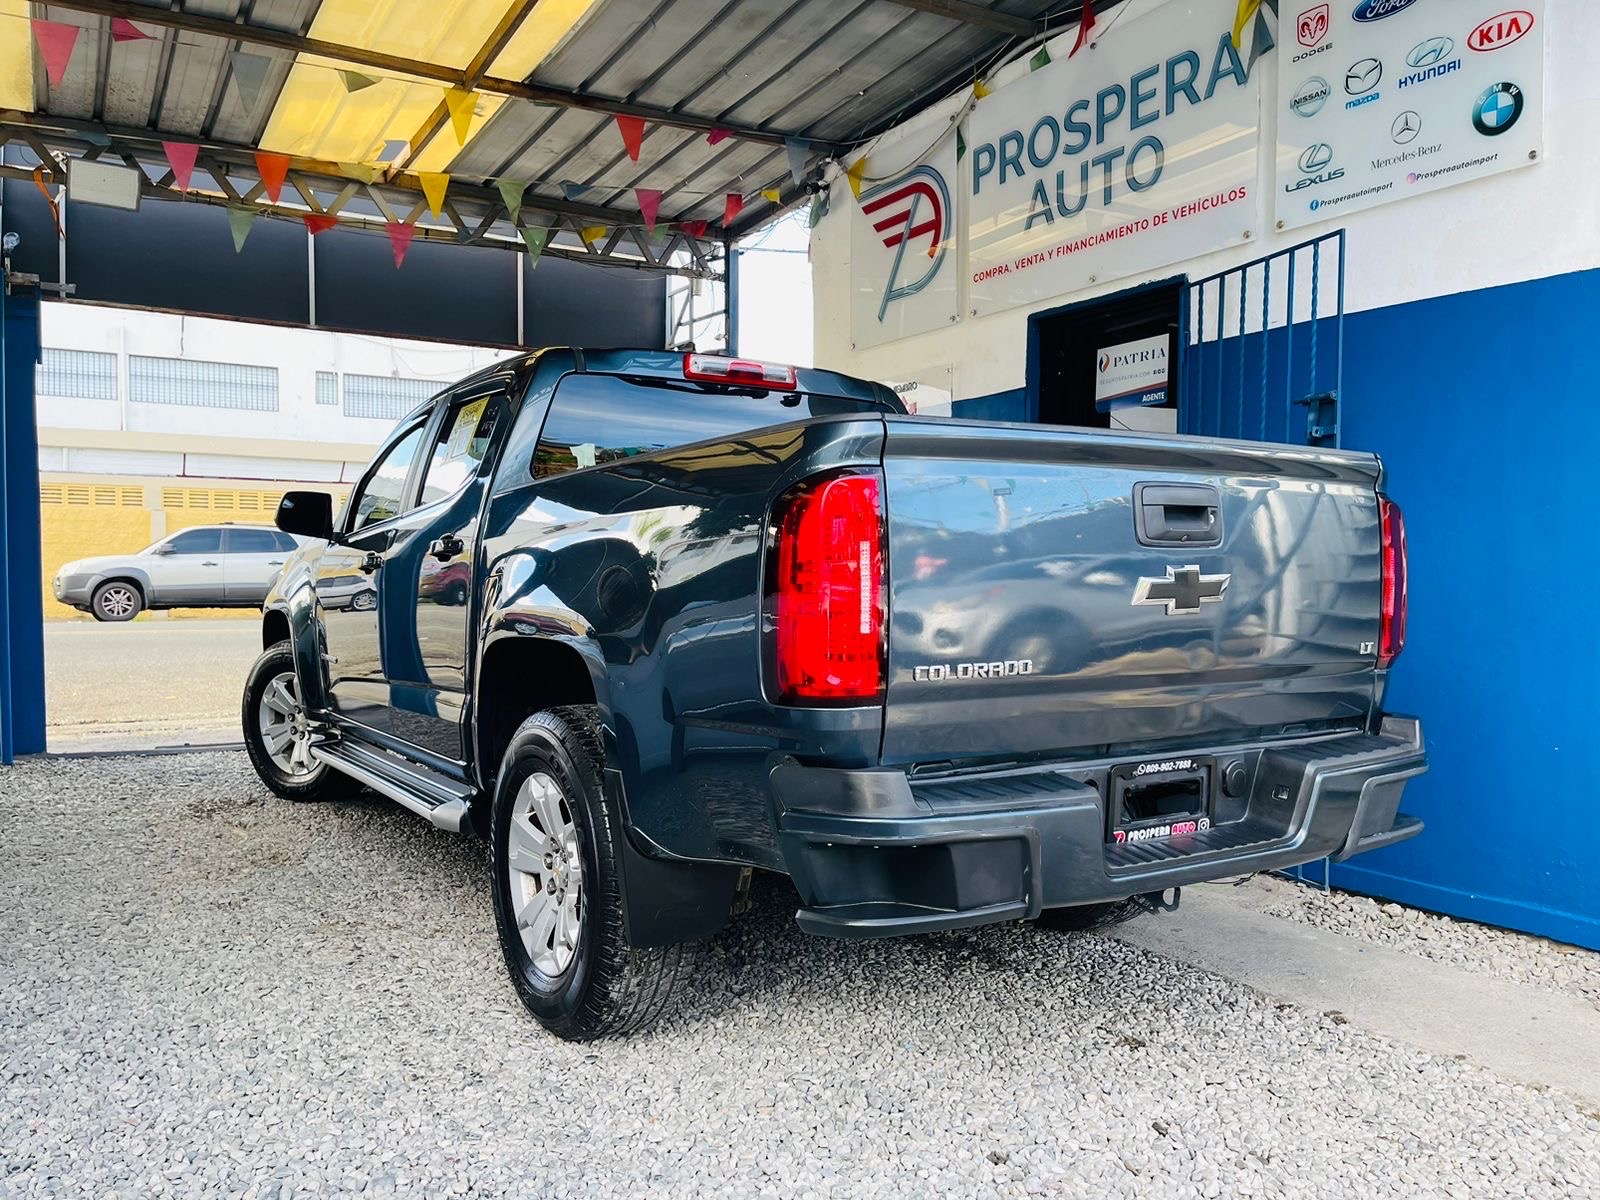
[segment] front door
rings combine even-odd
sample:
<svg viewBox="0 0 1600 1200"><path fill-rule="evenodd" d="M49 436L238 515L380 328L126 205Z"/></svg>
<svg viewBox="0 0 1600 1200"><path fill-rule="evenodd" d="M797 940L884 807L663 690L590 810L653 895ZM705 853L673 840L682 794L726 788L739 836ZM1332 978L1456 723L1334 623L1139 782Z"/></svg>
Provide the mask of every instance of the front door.
<svg viewBox="0 0 1600 1200"><path fill-rule="evenodd" d="M208 526L184 530L154 547L147 557L146 569L151 582L152 604L161 607L222 605L225 599L224 560L221 527Z"/></svg>

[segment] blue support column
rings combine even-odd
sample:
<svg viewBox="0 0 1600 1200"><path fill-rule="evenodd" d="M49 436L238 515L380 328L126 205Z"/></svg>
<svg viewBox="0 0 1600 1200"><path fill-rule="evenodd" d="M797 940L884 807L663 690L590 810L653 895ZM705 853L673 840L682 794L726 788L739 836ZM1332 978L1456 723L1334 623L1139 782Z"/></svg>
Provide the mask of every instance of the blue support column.
<svg viewBox="0 0 1600 1200"><path fill-rule="evenodd" d="M739 270L740 251L733 239L724 242L725 254L725 300L727 331L727 355L736 357L739 352L739 335L740 331L739 312L740 293Z"/></svg>
<svg viewBox="0 0 1600 1200"><path fill-rule="evenodd" d="M35 367L39 359L39 303L36 289L25 286L9 287L0 282L0 763L11 763L15 755L43 752L46 747L39 479L34 387Z"/></svg>

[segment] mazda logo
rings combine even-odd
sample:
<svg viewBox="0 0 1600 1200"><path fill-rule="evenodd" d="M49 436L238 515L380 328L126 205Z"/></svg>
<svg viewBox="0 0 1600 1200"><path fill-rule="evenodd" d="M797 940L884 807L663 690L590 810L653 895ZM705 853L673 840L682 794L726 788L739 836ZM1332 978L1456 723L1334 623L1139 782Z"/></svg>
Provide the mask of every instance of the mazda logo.
<svg viewBox="0 0 1600 1200"><path fill-rule="evenodd" d="M1317 143L1308 147L1299 158L1299 167L1302 172L1309 175L1317 173L1330 164L1333 154L1331 146L1326 143Z"/></svg>
<svg viewBox="0 0 1600 1200"><path fill-rule="evenodd" d="M1346 92L1351 95L1359 95L1370 91L1377 86L1382 77L1382 62L1376 58L1367 58L1357 62L1348 68L1344 85Z"/></svg>
<svg viewBox="0 0 1600 1200"><path fill-rule="evenodd" d="M1433 65L1450 55L1454 46L1453 39L1445 36L1438 36L1419 43L1409 52L1406 60L1409 66L1419 69Z"/></svg>

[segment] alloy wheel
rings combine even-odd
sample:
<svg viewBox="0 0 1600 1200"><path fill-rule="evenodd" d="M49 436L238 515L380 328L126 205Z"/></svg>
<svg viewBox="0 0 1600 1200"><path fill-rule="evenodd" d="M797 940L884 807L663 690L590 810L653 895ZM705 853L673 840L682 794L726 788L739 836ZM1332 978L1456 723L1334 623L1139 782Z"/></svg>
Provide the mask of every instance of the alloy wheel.
<svg viewBox="0 0 1600 1200"><path fill-rule="evenodd" d="M508 836L508 870L513 913L523 946L535 969L551 979L562 974L570 965L576 953L582 914L582 868L572 804L550 775L537 771L522 782L513 805Z"/></svg>
<svg viewBox="0 0 1600 1200"><path fill-rule="evenodd" d="M292 779L302 779L314 772L317 765L311 754L311 729L303 706L298 699L297 679L291 670L273 676L262 693L258 714L260 731L268 755L279 770Z"/></svg>
<svg viewBox="0 0 1600 1200"><path fill-rule="evenodd" d="M129 586L117 584L106 588L100 593L99 603L104 614L113 618L127 617L136 611L139 603L136 595Z"/></svg>

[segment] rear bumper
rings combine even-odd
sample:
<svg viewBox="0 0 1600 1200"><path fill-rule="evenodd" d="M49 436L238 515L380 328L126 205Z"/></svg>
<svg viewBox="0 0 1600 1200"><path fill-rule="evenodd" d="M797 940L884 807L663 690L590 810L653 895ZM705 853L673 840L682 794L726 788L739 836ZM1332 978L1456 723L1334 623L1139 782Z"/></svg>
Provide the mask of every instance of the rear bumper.
<svg viewBox="0 0 1600 1200"><path fill-rule="evenodd" d="M837 770L786 764L773 770L781 853L803 900L798 921L808 932L843 937L891 936L1036 916L1042 909L1109 901L1248 872L1281 869L1329 856L1337 860L1414 837L1423 823L1398 811L1404 783L1427 769L1419 722L1391 715L1377 734L1338 735L1259 747L1194 748L1193 752L1247 764L1248 785L1207 830L1131 844L1108 843L1104 800L1110 760L914 782L898 770Z"/></svg>

